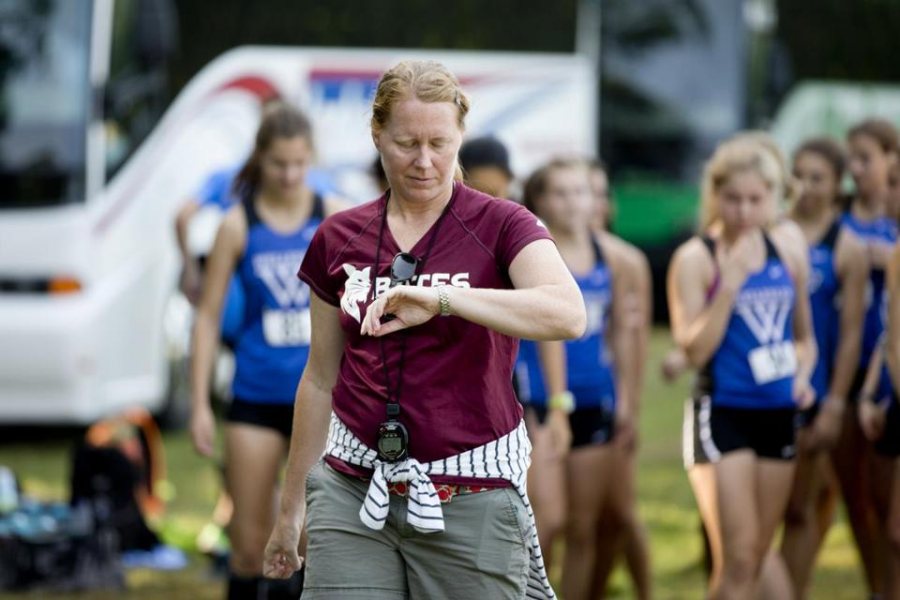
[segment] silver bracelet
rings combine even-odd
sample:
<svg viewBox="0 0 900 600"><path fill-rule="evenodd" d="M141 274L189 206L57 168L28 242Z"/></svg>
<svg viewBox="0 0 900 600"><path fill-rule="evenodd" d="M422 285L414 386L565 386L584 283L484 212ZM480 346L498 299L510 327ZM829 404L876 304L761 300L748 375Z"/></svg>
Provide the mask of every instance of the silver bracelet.
<svg viewBox="0 0 900 600"><path fill-rule="evenodd" d="M437 289L439 301L440 315L445 317L451 315L450 306L450 300L445 285L438 285Z"/></svg>

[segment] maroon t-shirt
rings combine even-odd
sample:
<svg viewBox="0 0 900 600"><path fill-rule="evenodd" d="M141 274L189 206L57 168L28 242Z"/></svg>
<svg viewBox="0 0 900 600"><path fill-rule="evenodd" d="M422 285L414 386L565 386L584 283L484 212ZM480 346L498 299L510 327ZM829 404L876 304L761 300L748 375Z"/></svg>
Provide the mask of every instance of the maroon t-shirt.
<svg viewBox="0 0 900 600"><path fill-rule="evenodd" d="M386 196L336 214L322 222L309 246L298 275L323 300L340 309L340 323L347 341L333 393L333 410L349 429L370 448L375 448L378 426L386 420L387 384L380 344L384 341L384 354L391 390L396 389L403 336L406 344L399 401L402 421L409 430L409 455L423 463L455 455L506 435L517 426L523 413L510 384L519 340L457 317L436 317L419 326L378 338L360 335L361 320L374 296L370 290ZM433 233L437 231L430 253L414 284L503 289L513 288L507 269L520 250L533 241L553 238L532 213L510 201L496 199L456 183L448 212L410 250L420 260L426 255ZM385 224L375 288L380 295L388 288L390 263L400 249ZM329 464L343 473L366 477L367 472L328 456ZM477 480L435 476L436 483L473 483Z"/></svg>

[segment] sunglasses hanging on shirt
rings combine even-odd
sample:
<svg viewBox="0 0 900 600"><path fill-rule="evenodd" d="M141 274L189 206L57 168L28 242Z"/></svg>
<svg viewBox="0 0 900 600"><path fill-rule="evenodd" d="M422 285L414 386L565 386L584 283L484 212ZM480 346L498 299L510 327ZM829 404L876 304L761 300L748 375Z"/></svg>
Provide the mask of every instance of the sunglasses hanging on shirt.
<svg viewBox="0 0 900 600"><path fill-rule="evenodd" d="M392 259L390 270L390 278L389 289L401 285L411 284L416 276L419 263L419 259L410 253L404 252L399 252ZM381 319L382 324L395 320L396 316L389 313L383 315Z"/></svg>
<svg viewBox="0 0 900 600"><path fill-rule="evenodd" d="M390 287L394 287L398 285L404 285L412 282L417 273L417 269L419 264L419 259L411 254L406 252L399 252L392 259L390 271Z"/></svg>

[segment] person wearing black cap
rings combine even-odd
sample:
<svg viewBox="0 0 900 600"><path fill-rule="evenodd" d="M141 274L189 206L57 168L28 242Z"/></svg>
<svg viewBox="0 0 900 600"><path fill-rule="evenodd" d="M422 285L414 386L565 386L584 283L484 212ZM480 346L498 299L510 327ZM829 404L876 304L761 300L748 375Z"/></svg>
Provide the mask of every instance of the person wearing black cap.
<svg viewBox="0 0 900 600"><path fill-rule="evenodd" d="M459 152L459 161L464 172L467 184L475 189L496 197L510 199L510 192L509 187L514 177L510 167L508 150L502 142L493 137L487 136L469 140L462 145Z"/></svg>

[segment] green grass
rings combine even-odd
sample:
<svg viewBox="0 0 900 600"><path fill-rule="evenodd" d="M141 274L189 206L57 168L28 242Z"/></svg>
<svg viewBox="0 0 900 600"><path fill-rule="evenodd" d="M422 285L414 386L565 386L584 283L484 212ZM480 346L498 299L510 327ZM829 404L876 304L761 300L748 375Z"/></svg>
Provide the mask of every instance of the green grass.
<svg viewBox="0 0 900 600"><path fill-rule="evenodd" d="M663 600L696 599L703 596L704 576L699 564L701 553L697 514L689 486L681 465L681 428L682 404L688 393L689 376L672 386L665 385L658 376L660 360L668 344L666 332L660 330L654 334L649 362L642 410L639 479L640 511L650 533L656 597ZM198 530L209 518L219 487L217 471L209 462L197 457L192 450L185 431L166 434L166 449L170 478L176 491L161 527L165 540L190 550ZM63 499L67 498L68 454L77 430L14 430L0 433L0 464L9 466L18 473L28 494L46 499ZM865 596L863 583L848 529L842 517L831 531L816 570L812 598L856 600ZM129 598L178 600L222 598L224 587L222 582L210 579L205 559L193 553L189 569L176 573L164 574L146 571L131 572L128 576ZM630 583L620 570L611 583L610 598L631 598ZM96 600L118 598L118 594L93 593L74 596L53 596ZM0 594L0 598L22 597Z"/></svg>

